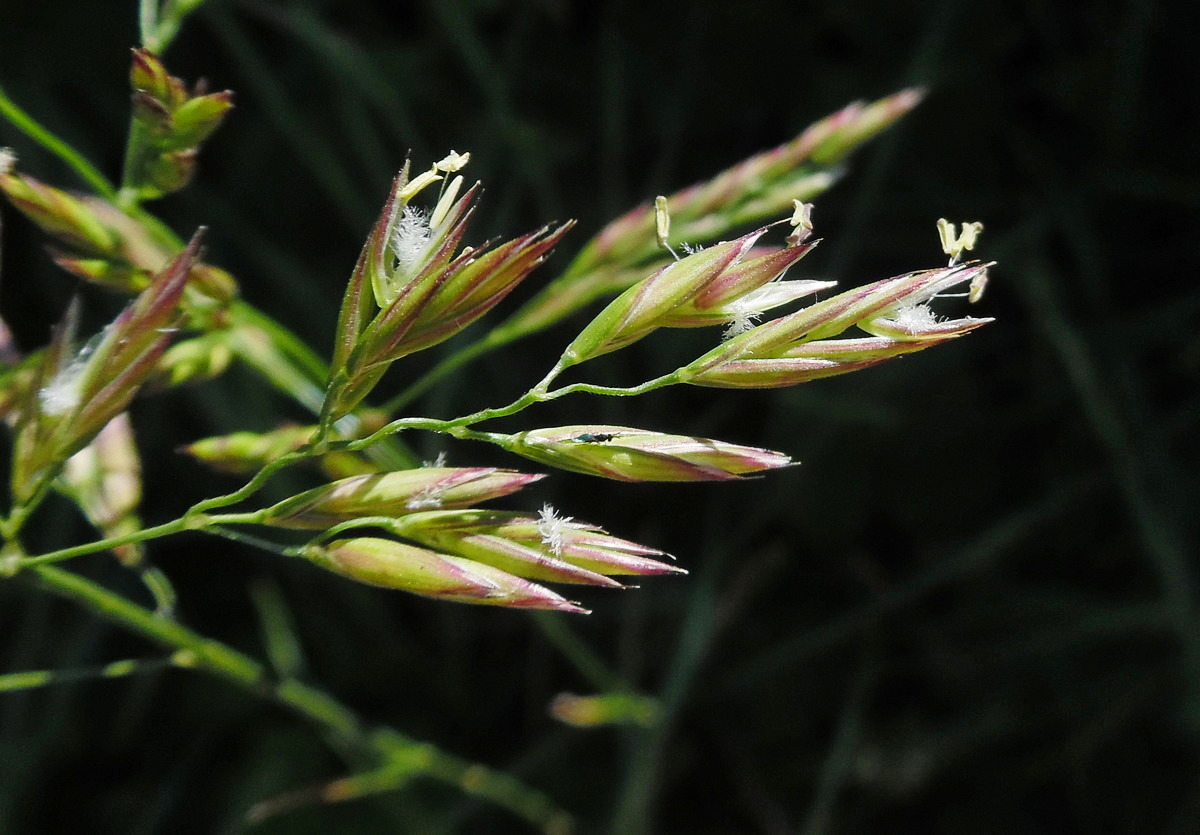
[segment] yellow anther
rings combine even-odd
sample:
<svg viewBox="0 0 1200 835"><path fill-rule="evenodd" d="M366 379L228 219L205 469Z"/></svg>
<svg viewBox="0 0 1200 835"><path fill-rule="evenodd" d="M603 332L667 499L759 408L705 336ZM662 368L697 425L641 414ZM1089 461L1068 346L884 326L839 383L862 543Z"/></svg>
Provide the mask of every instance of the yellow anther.
<svg viewBox="0 0 1200 835"><path fill-rule="evenodd" d="M792 203L794 209L793 214L788 223L793 227L793 231L787 238L788 243L795 245L802 243L810 237L813 229L813 224L811 218L813 207L813 203L805 203L798 199L793 199Z"/></svg>
<svg viewBox="0 0 1200 835"><path fill-rule="evenodd" d="M813 229L811 217L813 207L813 203L805 203L798 199L793 199L794 212L789 222L792 227L798 227L810 231Z"/></svg>
<svg viewBox="0 0 1200 835"><path fill-rule="evenodd" d="M660 195L655 198L655 215L656 239L659 246L665 248L677 261L679 257L671 247L668 241L670 230L670 217L666 197Z"/></svg>
<svg viewBox="0 0 1200 835"><path fill-rule="evenodd" d="M669 235L670 227L670 219L666 197L660 195L655 198L655 210L656 234L658 245L666 248Z"/></svg>
<svg viewBox="0 0 1200 835"><path fill-rule="evenodd" d="M958 263L963 252L973 250L979 236L983 230L983 224L979 222L963 222L961 235L957 233L955 225L944 218L937 220L938 231L944 253L950 256L950 266Z"/></svg>
<svg viewBox="0 0 1200 835"><path fill-rule="evenodd" d="M436 168L423 172L407 184L397 195L401 203L406 203L431 184L442 179L442 176L436 172Z"/></svg>
<svg viewBox="0 0 1200 835"><path fill-rule="evenodd" d="M429 224L431 229L437 228L451 208L463 183L463 179L460 175L455 177L450 182L439 199L430 217Z"/></svg>
<svg viewBox="0 0 1200 835"><path fill-rule="evenodd" d="M470 152L459 154L452 149L446 157L434 164L433 169L436 172L453 173L462 170L468 163L470 159Z"/></svg>

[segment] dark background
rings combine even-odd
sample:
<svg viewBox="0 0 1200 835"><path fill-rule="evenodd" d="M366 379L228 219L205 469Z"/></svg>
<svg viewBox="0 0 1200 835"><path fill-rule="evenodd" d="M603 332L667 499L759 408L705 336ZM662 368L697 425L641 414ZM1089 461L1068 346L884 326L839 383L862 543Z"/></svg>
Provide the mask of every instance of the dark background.
<svg viewBox="0 0 1200 835"><path fill-rule="evenodd" d="M287 600L312 679L375 721L516 774L577 815L583 832L1195 832L1200 826L1200 614L1197 604L1198 168L1197 22L1184 3L1100 2L1077 15L1067 3L514 2L208 2L166 56L173 73L237 91L237 110L207 148L195 186L155 206L182 235L206 223L210 258L238 275L245 296L327 351L343 285L392 175L409 150L419 165L458 148L487 188L472 237L519 233L554 218L579 218L568 251L620 211L780 142L850 101L926 84L927 102L854 159L850 174L816 205L821 244L796 275L837 277L845 287L940 262L935 219L985 221L980 257L998 260L982 310L998 321L960 342L855 375L770 393L671 389L631 401L562 400L529 416L542 425L600 419L772 447L793 454L803 466L737 485L621 485L558 473L525 498L676 553L690 577L646 580L638 592L582 594L595 615L567 620L577 637L642 692L662 698L662 721L654 730L569 730L545 713L555 693L595 689L527 614L441 604L353 585L263 552L193 537L155 543L151 556L177 584L185 622L255 655L263 654L249 589L275 589ZM345 774L345 766L293 715L208 678L172 672L0 695L0 831L134 833L234 831L251 802ZM0 81L15 100L116 177L128 118L127 49L136 43L136 3L91 2L0 5ZM151 523L233 483L209 476L171 450L194 437L303 417L238 370L217 383L137 405ZM19 583L0 583L0 671L68 667L154 653L147 645ZM525 831L508 813L426 782L396 795L282 815L252 832ZM6 207L0 307L25 349L40 345L76 285L48 263L30 226ZM487 359L425 398L415 411L444 418L506 401L540 377L574 331L566 325ZM598 364L602 379L631 383L696 355L707 335L673 332ZM23 170L67 188L83 185L5 123L0 140L19 149ZM514 463L488 448L423 438L423 455L447 448L450 464ZM91 556L75 567L118 584L119 575ZM98 323L119 304L96 295L88 303ZM429 361L419 356L388 382L399 387ZM529 288L567 262L562 252Z"/></svg>

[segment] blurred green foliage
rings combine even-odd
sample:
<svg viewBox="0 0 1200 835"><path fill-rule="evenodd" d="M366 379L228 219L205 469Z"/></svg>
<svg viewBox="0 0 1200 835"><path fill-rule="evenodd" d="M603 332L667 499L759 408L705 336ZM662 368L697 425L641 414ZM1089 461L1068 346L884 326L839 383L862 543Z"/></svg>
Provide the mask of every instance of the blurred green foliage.
<svg viewBox="0 0 1200 835"><path fill-rule="evenodd" d="M182 235L206 223L209 258L239 276L246 297L328 351L342 288L392 175L403 161L468 150L486 190L474 234L516 234L552 219L579 218L576 245L618 212L780 142L842 104L919 83L931 89L925 104L861 155L813 215L823 243L794 277L836 278L848 286L941 262L935 219L985 221L980 256L999 261L981 311L1000 320L963 342L862 373L771 393L672 389L632 401L563 400L539 408L546 425L598 419L778 448L805 464L766 479L728 485L616 485L560 473L538 486L536 499L678 555L691 577L646 580L638 592L584 592L592 616L545 624L523 613L455 607L360 587L251 549L186 536L153 545L152 558L175 581L185 622L257 656L266 651L252 598L284 600L296 637L289 661L365 716L518 775L576 814L583 832L1194 832L1200 825L1200 622L1196 593L1200 293L1195 233L1200 186L1194 159L1200 96L1187 4L1104 1L1079 14L1046 2L668 3L483 0L304 2L209 0L166 56L173 73L236 91L236 110L207 148L194 184L160 208ZM209 679L169 671L0 695L0 832L235 832L253 802L344 775L347 767L290 715ZM0 81L15 100L115 176L128 123L127 60L136 40L136 3L8 3L0 12ZM231 486L168 451L181 441L301 416L238 373L134 410L148 483L147 521L171 517L200 496ZM85 666L147 653L143 643L16 583L0 584L0 671ZM522 832L497 809L420 781L402 792L277 816L253 832ZM24 349L40 345L76 285L52 267L28 223L6 210L0 307ZM416 412L444 418L507 401L540 377L572 332L561 327L484 359L416 404ZM555 723L546 710L558 692L595 692L615 676L661 701L653 727L577 729ZM706 336L670 331L596 365L611 382L631 383L694 357ZM1 124L0 136L42 180L79 188L62 167ZM420 438L424 456L446 448L451 465L514 463L493 449ZM65 507L36 544L56 548L85 534ZM396 390L431 362L420 354L393 371ZM87 310L102 323L120 302L94 294ZM116 584L120 572L96 558L77 567Z"/></svg>

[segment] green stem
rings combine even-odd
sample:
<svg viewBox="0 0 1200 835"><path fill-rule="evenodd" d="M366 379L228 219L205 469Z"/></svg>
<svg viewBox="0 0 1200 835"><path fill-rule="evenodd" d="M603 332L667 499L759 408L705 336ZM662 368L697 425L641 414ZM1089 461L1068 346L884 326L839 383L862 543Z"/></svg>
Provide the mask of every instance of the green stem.
<svg viewBox="0 0 1200 835"><path fill-rule="evenodd" d="M472 414L444 422L445 429L439 431L448 431L453 428L464 427L483 421L512 415L530 406L554 398L546 396L549 386L568 366L560 359L541 381L516 400L504 407L481 410Z"/></svg>
<svg viewBox="0 0 1200 835"><path fill-rule="evenodd" d="M472 414L448 420L442 420L420 417L400 418L389 423L370 435L354 441L330 442L326 445L327 451L359 451L401 431L409 429L419 429L448 434L458 438L489 440L496 436L490 433L472 431L468 427L476 422L512 415L532 405L548 399L544 392L538 392L535 387L507 406L482 410Z"/></svg>
<svg viewBox="0 0 1200 835"><path fill-rule="evenodd" d="M399 432L410 429L419 429L436 432L450 433L450 428L457 425L456 421L448 421L419 417L411 417L394 420L370 435L353 441L336 441L327 443L327 451L344 451L348 452L361 451L382 440Z"/></svg>
<svg viewBox="0 0 1200 835"><path fill-rule="evenodd" d="M573 393L581 392L612 396L635 396L682 382L682 378L678 370L632 387L611 387L585 383L576 383L547 392L542 399L548 401Z"/></svg>
<svg viewBox="0 0 1200 835"><path fill-rule="evenodd" d="M112 200L124 213L138 222L151 236L155 242L165 249L171 252L177 252L183 248L184 243L170 227L139 204L122 206L119 195Z"/></svg>
<svg viewBox="0 0 1200 835"><path fill-rule="evenodd" d="M122 170L121 185L117 195L116 206L128 215L139 210L141 197L134 176L140 166L141 159L147 152L147 135L146 128L140 120L134 117L130 121Z"/></svg>
<svg viewBox="0 0 1200 835"><path fill-rule="evenodd" d="M292 464L325 451L311 448L305 448L284 455L270 462L257 473L242 487L237 490L227 494L200 501L194 505L185 513L183 518L200 517L208 511L238 503L254 494L277 472Z"/></svg>
<svg viewBox="0 0 1200 835"><path fill-rule="evenodd" d="M8 517L0 522L0 535L6 542L12 542L17 539L26 521L30 518L50 492L54 481L61 469L64 462L58 462L54 467L49 467L38 476L39 480L28 497L18 503L12 508Z"/></svg>
<svg viewBox="0 0 1200 835"><path fill-rule="evenodd" d="M154 39L154 34L158 26L158 0L139 0L139 34L141 44L148 48Z"/></svg>
<svg viewBox="0 0 1200 835"><path fill-rule="evenodd" d="M11 100L0 85L0 115L36 143L60 159L101 195L114 203L117 198L117 192L109 180L82 155L43 126Z"/></svg>
<svg viewBox="0 0 1200 835"><path fill-rule="evenodd" d="M41 555L25 557L21 561L22 567L32 567L47 565L80 556L108 550L119 546L161 537L184 530L186 526L182 518L173 521L120 536L102 539L81 545L46 553Z"/></svg>
<svg viewBox="0 0 1200 835"><path fill-rule="evenodd" d="M458 438L495 442L505 436L468 429L473 424L514 414L535 404L554 400L569 394L580 392L616 396L634 396L683 382L685 378L680 369L632 387L609 387L586 383L576 383L552 390L548 387L567 367L561 360L540 382L520 397L506 406L482 410L468 415L448 420L440 420L416 417L396 419L371 435L355 441L329 444L331 450L358 451L404 429L421 429L449 434Z"/></svg>
<svg viewBox="0 0 1200 835"><path fill-rule="evenodd" d="M224 524L255 524L261 517L260 513L242 513L202 516L194 507L183 516L172 521L119 536L102 539L81 545L21 558L20 566L28 568L61 562L75 557L110 550L119 546L163 537L189 529L201 530L206 527Z"/></svg>
<svg viewBox="0 0 1200 835"><path fill-rule="evenodd" d="M563 618L550 616L544 612L530 612L533 620L549 643L556 647L562 654L589 683L591 687L601 691L631 693L634 688L605 662L586 641L579 637Z"/></svg>
<svg viewBox="0 0 1200 835"><path fill-rule="evenodd" d="M244 301L238 300L230 305L229 312L236 323L255 327L270 335L272 342L304 372L314 381L323 383L328 376L329 368L323 359L295 334L271 317Z"/></svg>
<svg viewBox="0 0 1200 835"><path fill-rule="evenodd" d="M170 663L204 672L225 680L254 695L272 699L316 725L340 753L365 755L379 767L396 769L398 777L387 789L401 789L413 774L423 774L488 799L547 831L564 831L570 819L546 797L507 774L458 758L389 728L367 729L353 711L326 692L289 676L272 681L261 662L146 609L78 575L46 565L31 570L39 586L50 593L72 601L127 630L173 650Z"/></svg>
<svg viewBox="0 0 1200 835"><path fill-rule="evenodd" d="M174 621L162 617L82 577L52 566L40 565L30 571L38 583L45 591L73 600L101 617L110 620L159 644L187 654L175 658L177 664L201 669L246 687L256 688L262 683L264 675L262 666L252 659L218 642L206 638Z"/></svg>
<svg viewBox="0 0 1200 835"><path fill-rule="evenodd" d="M107 678L115 678L161 671L174 665L171 659L125 659L100 666L63 670L40 670L0 675L0 692L5 692L38 688L53 685Z"/></svg>
<svg viewBox="0 0 1200 835"><path fill-rule="evenodd" d="M173 621L162 617L78 575L50 566L38 566L32 571L39 585L48 592L74 601L92 612L156 643L174 649L173 660L176 665L198 669L231 682L253 693L269 694L319 725L348 747L367 748L367 743L356 716L327 695L295 681L284 681L271 688L263 664L217 641L209 639Z"/></svg>
<svg viewBox="0 0 1200 835"><path fill-rule="evenodd" d="M235 321L228 343L233 352L248 365L258 371L277 389L285 393L314 414L320 414L325 398L325 392L321 382L326 372L321 361L309 352L297 350L298 339L279 324L243 302L234 302L229 309L230 317Z"/></svg>
<svg viewBox="0 0 1200 835"><path fill-rule="evenodd" d="M498 327L477 342L468 345L440 361L427 372L382 406L382 410L386 414L395 414L449 375L478 358L516 339L502 334L502 328Z"/></svg>
<svg viewBox="0 0 1200 835"><path fill-rule="evenodd" d="M140 0L141 41L143 46L159 55L164 53L178 33L185 17L203 4L204 0L165 0L160 13L157 7L158 0Z"/></svg>
<svg viewBox="0 0 1200 835"><path fill-rule="evenodd" d="M160 569L155 566L143 563L135 568L140 580L155 601L155 612L165 617L173 617L177 599L177 595L168 577Z"/></svg>
<svg viewBox="0 0 1200 835"><path fill-rule="evenodd" d="M442 427L444 422L418 418L398 421L362 441L332 445L327 448L308 447L279 457L266 465L238 490L197 502L180 517L169 522L137 531L39 555L19 558L18 567L43 566L80 556L107 550L118 546L165 536L187 530L202 530L224 524L255 524L261 521L262 511L209 515L208 511L238 503L253 495L278 471L297 462L333 449L359 450L389 434L417 425L436 431L445 431ZM16 513L0 527L5 535L5 539L13 541L25 516Z"/></svg>
<svg viewBox="0 0 1200 835"><path fill-rule="evenodd" d="M276 542L217 525L201 528L201 532L244 544L265 551L285 556L291 556L291 549ZM249 516L256 516L256 514L245 514Z"/></svg>
<svg viewBox="0 0 1200 835"><path fill-rule="evenodd" d="M509 416L525 409L532 405L543 401L544 395L531 390L506 406L502 407L481 410L475 413L443 422L447 430L455 428L464 428L479 422Z"/></svg>
<svg viewBox="0 0 1200 835"><path fill-rule="evenodd" d="M287 556L303 556L306 549L327 541L346 531L367 527L377 527L390 530L398 529L397 518L392 516L363 516L333 525L322 532L308 543L288 549Z"/></svg>

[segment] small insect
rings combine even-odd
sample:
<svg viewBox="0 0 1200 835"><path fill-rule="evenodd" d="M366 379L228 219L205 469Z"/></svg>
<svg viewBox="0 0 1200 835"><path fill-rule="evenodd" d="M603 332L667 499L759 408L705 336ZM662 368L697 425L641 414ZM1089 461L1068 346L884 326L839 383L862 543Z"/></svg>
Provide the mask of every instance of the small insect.
<svg viewBox="0 0 1200 835"><path fill-rule="evenodd" d="M615 437L613 434L605 433L584 433L571 439L579 443L602 443L610 441Z"/></svg>

